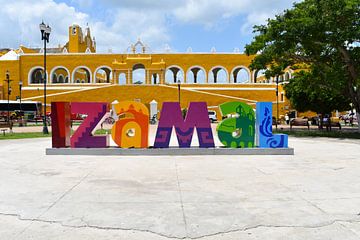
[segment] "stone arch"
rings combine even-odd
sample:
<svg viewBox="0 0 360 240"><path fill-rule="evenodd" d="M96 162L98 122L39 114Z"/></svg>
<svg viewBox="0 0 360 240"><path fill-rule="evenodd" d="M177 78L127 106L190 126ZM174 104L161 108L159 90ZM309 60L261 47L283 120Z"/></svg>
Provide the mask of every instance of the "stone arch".
<svg viewBox="0 0 360 240"><path fill-rule="evenodd" d="M44 68L40 66L36 66L32 68L31 68L29 72L28 73L28 84L43 84L42 73L43 75ZM47 82L49 82L48 77L48 72L46 72L46 76Z"/></svg>
<svg viewBox="0 0 360 240"><path fill-rule="evenodd" d="M165 82L168 83L176 83L179 79L183 84L184 80L184 71L180 66L176 65L172 65L168 67L167 66L165 73Z"/></svg>
<svg viewBox="0 0 360 240"><path fill-rule="evenodd" d="M229 83L229 75L227 69L225 67L218 65L220 66L216 66L210 69L208 77L208 82L217 83ZM225 76L221 76L221 78L219 78L219 72L221 75L221 71L225 72ZM218 81L221 80L223 81Z"/></svg>
<svg viewBox="0 0 360 240"><path fill-rule="evenodd" d="M71 79L73 83L82 83L91 84L92 82L92 75L91 71L88 67L84 66L79 66L75 68L72 73L72 77ZM75 74L78 73L77 75Z"/></svg>
<svg viewBox="0 0 360 240"><path fill-rule="evenodd" d="M146 84L146 69L144 64L139 63L134 65L133 64L132 73L132 84Z"/></svg>
<svg viewBox="0 0 360 240"><path fill-rule="evenodd" d="M231 77L230 79L232 83L251 83L251 71L246 67L242 65L240 65L235 67L234 67L232 71L231 72ZM243 80L243 77L245 77L245 72L247 75L247 80ZM243 70L245 71L242 71Z"/></svg>
<svg viewBox="0 0 360 240"><path fill-rule="evenodd" d="M284 76L285 83L286 82L288 82L290 78L290 73L288 72L286 72Z"/></svg>
<svg viewBox="0 0 360 240"><path fill-rule="evenodd" d="M112 77L113 76L112 72L113 72L111 68L109 66L105 66L99 66L94 72L94 83L111 83ZM101 72L98 71L102 70L101 71Z"/></svg>
<svg viewBox="0 0 360 240"><path fill-rule="evenodd" d="M266 69L258 69L253 71L253 82L256 83L269 83L270 81L270 79L266 79L265 74Z"/></svg>
<svg viewBox="0 0 360 240"><path fill-rule="evenodd" d="M69 83L70 72L66 67L62 66L57 66L53 68L50 73L51 78L50 81L52 84L61 83ZM62 75L63 77L63 82L60 82L59 80L59 76ZM56 74L57 78L55 81L54 77ZM66 80L67 78L67 82Z"/></svg>
<svg viewBox="0 0 360 240"><path fill-rule="evenodd" d="M207 74L205 70L202 66L194 65L196 66L191 66L188 70L186 76L186 83L200 83L199 78L199 72L203 72L203 79L205 84L207 80Z"/></svg>
<svg viewBox="0 0 360 240"><path fill-rule="evenodd" d="M278 76L278 82L280 83L284 82L284 78L285 74L281 74L283 75Z"/></svg>
<svg viewBox="0 0 360 240"><path fill-rule="evenodd" d="M293 76L294 71L290 69L288 69L285 73L284 77L284 81L287 82L294 77Z"/></svg>

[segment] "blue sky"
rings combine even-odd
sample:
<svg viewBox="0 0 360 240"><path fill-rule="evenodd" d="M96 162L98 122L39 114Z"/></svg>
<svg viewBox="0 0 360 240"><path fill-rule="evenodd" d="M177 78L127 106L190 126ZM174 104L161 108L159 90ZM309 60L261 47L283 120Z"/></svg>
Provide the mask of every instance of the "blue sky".
<svg viewBox="0 0 360 240"><path fill-rule="evenodd" d="M53 30L50 41L53 46L66 44L68 26L75 22L84 28L88 22L97 43L98 52L106 52L111 48L113 52L124 52L130 43L136 42L139 37L150 46L153 52L163 52L168 44L172 52L185 52L190 46L194 52L209 52L213 46L217 52L233 52L235 47L243 51L245 44L250 42L253 36L252 29L253 24L263 24L269 18L292 6L294 0L184 0L74 0L18 0L12 1L0 0L2 7L0 11L1 20L0 27L2 34L0 41L0 47L6 47L17 48L19 44L35 47L41 45L38 26L42 19L50 24Z"/></svg>

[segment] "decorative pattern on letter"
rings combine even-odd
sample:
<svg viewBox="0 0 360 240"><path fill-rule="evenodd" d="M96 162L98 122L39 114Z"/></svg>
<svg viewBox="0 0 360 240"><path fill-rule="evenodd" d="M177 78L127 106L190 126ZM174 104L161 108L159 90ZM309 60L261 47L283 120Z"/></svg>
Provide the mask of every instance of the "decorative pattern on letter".
<svg viewBox="0 0 360 240"><path fill-rule="evenodd" d="M185 120L183 119L180 104L177 102L164 102L163 104L160 118L154 145L155 148L168 148L170 143L170 139L173 127L175 127L175 130L180 148L189 148L190 146L195 126L196 128L200 147L204 148L215 147L214 142L206 102L191 102L189 106Z"/></svg>
<svg viewBox="0 0 360 240"><path fill-rule="evenodd" d="M220 105L219 107L221 111L222 116L227 116L227 118L217 125L217 130L219 139L226 147L237 148L249 148L254 147L255 135L255 115L252 107L244 103L240 102L228 102Z"/></svg>
<svg viewBox="0 0 360 240"><path fill-rule="evenodd" d="M118 119L112 128L112 137L114 141L119 147L124 148L148 148L149 120L149 111L147 107L143 104L139 102L129 101L124 101L113 105L112 108L114 112L118 117Z"/></svg>
<svg viewBox="0 0 360 240"><path fill-rule="evenodd" d="M71 105L71 110L72 114L83 114L87 115L83 122L74 133L71 138L71 148L105 148L109 146L108 142L108 136L93 136L92 132L104 116L108 110L108 103L86 102L72 102Z"/></svg>
<svg viewBox="0 0 360 240"><path fill-rule="evenodd" d="M288 146L288 135L284 134L279 134L273 135L272 132L272 103L270 102L258 102L256 105L257 129L257 133L258 145L261 148L287 148Z"/></svg>

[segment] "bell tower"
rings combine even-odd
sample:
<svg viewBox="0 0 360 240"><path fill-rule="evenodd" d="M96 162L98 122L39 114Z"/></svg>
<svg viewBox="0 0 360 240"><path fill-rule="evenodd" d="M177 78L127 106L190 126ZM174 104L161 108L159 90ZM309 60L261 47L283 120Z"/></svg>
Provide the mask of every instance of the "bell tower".
<svg viewBox="0 0 360 240"><path fill-rule="evenodd" d="M69 27L69 39L68 52L73 53L75 53L80 52L80 48L83 37L82 36L82 30L80 26L75 24L73 24L73 25Z"/></svg>
<svg viewBox="0 0 360 240"><path fill-rule="evenodd" d="M92 52L92 53L96 52L96 45L94 37L92 40L91 36L90 29L87 25L87 27L85 32L85 36L81 28L78 24L74 24L69 27L69 41L66 45L67 51L70 53L79 53Z"/></svg>

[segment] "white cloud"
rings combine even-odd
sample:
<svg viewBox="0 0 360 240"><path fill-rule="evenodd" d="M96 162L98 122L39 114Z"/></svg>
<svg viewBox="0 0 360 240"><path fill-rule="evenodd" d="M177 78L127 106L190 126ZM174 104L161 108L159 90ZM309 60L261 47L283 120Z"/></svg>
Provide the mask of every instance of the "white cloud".
<svg viewBox="0 0 360 240"><path fill-rule="evenodd" d="M128 46L139 38L144 42L152 46L158 46L170 40L165 23L165 19L158 14L149 14L145 11L139 11L135 12L130 10L118 10L112 17L116 20L109 26L102 22L95 22L92 27L94 35L97 36L98 43L100 43L99 48L100 51L105 51L111 47L114 51L121 52L125 51Z"/></svg>
<svg viewBox="0 0 360 240"><path fill-rule="evenodd" d="M225 1L211 0L187 0L185 4L175 9L174 14L179 21L194 23L197 23L209 28L217 25L221 20L240 15L246 16L247 22L238 24L245 26L250 24L254 24L264 23L267 18L263 19L265 15L269 17L281 12L286 8L291 7L293 0L229 0Z"/></svg>
<svg viewBox="0 0 360 240"><path fill-rule="evenodd" d="M99 0L88 0L70 1L80 8L88 9L83 12L65 3L58 3L53 0L20 0L14 1L0 0L0 14L1 18L0 25L1 36L0 41L0 47L16 47L20 44L35 46L41 46L40 34L38 26L42 19L51 25L53 31L50 37L51 45L65 44L68 39L68 26L75 22L84 27L88 22L97 41L99 51L106 52L108 48L112 48L114 52L121 52L139 37L157 50L166 43L170 43L169 29L175 24L183 23L199 25L209 29L222 27L222 22L235 16L242 16L246 20L238 24L240 30L244 33L249 33L254 24L264 23L266 19L281 11L285 8L291 7L293 0L229 0L225 1L213 0ZM102 18L97 15L97 9L94 10L95 6L100 6L105 9L107 16Z"/></svg>
<svg viewBox="0 0 360 240"><path fill-rule="evenodd" d="M53 45L64 44L68 38L68 27L74 22L81 24L85 24L89 17L87 14L79 12L63 3L58 4L50 0L24 1L0 1L1 6L0 10L1 20L0 26L2 47L9 46L15 47L22 43L27 45L36 46L41 46L41 39L39 25L43 20L52 27L52 31L50 38Z"/></svg>
<svg viewBox="0 0 360 240"><path fill-rule="evenodd" d="M155 0L157 1L151 0L101 0L102 4L105 4L120 8L125 8L138 10L141 9L153 10L170 11L179 7L180 6L184 5L187 1L188 0Z"/></svg>

